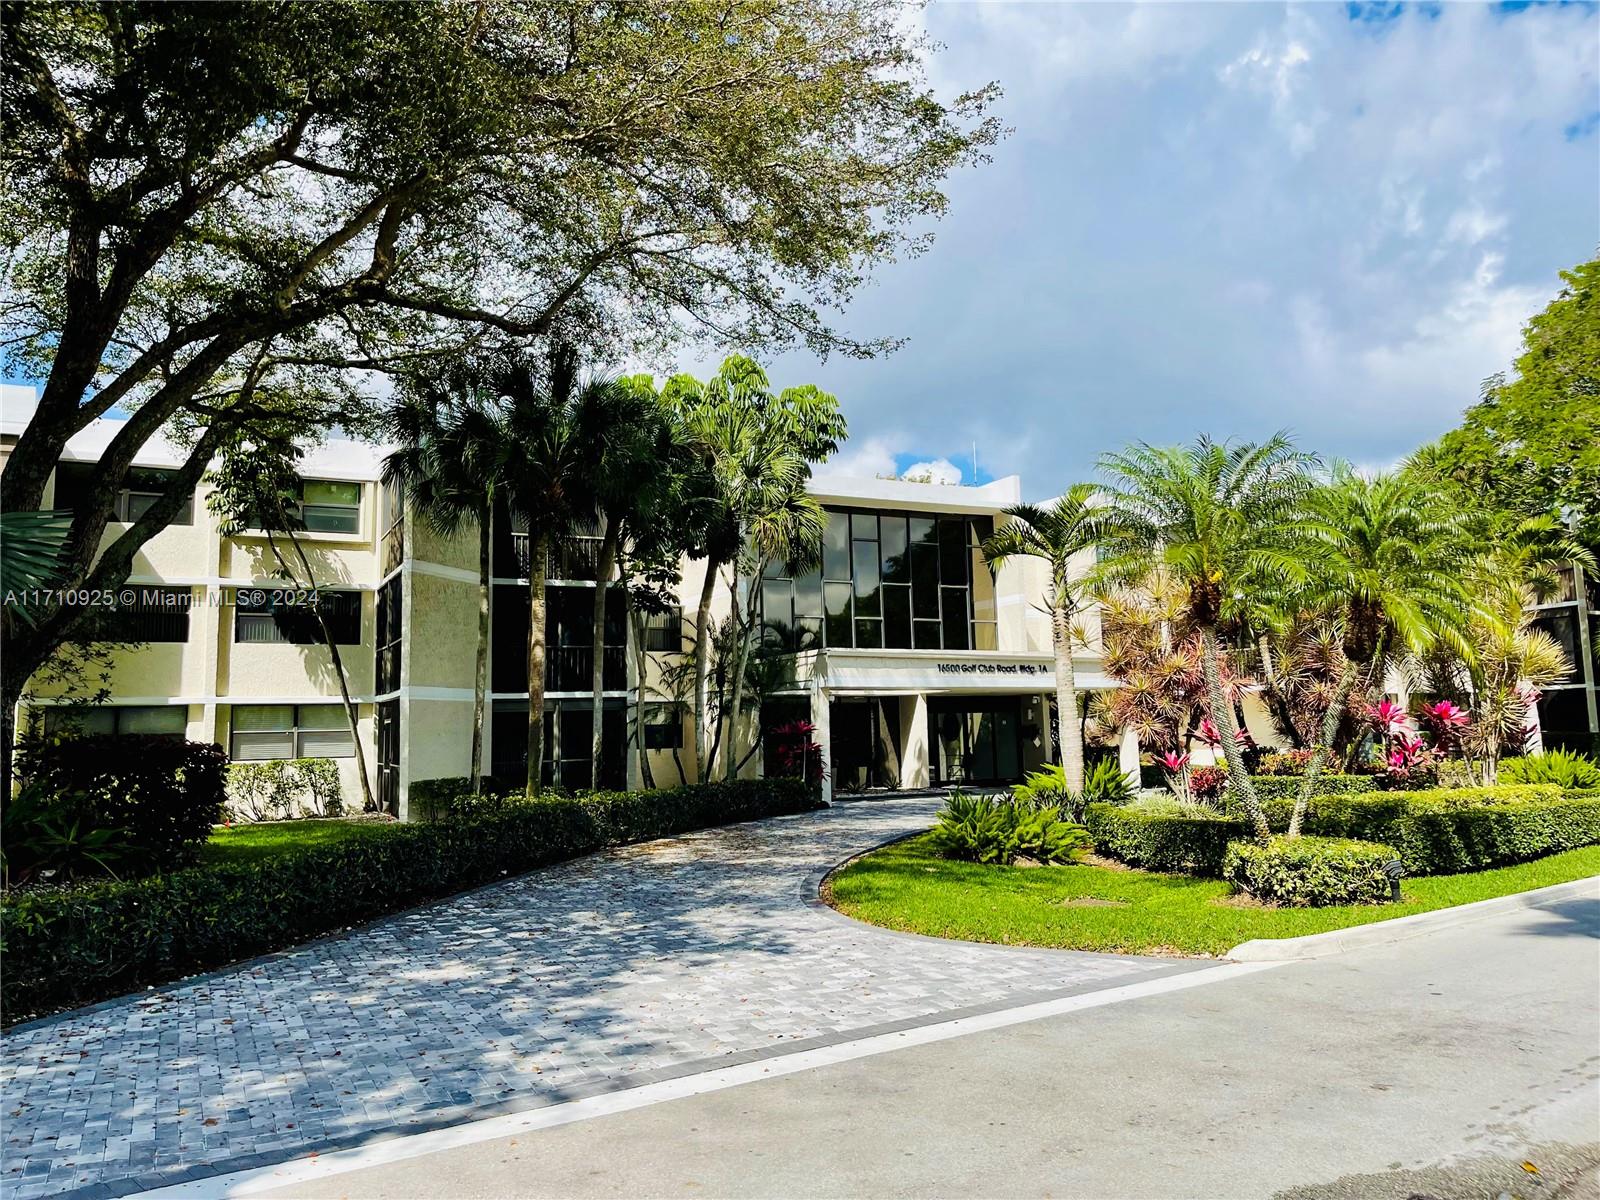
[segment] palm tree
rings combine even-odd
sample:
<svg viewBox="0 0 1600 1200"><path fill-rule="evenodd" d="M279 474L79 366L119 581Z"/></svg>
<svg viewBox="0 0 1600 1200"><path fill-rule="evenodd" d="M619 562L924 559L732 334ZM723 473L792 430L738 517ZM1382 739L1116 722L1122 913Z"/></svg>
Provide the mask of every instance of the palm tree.
<svg viewBox="0 0 1600 1200"><path fill-rule="evenodd" d="M546 654L546 583L550 550L593 521L596 508L597 468L615 381L595 380L579 386L575 351L558 345L551 354L547 385L529 363L516 362L496 371L490 383L505 408L506 439L501 446L496 469L505 482L512 505L526 519L529 533L529 607L526 651L529 699L526 794L534 797L542 788Z"/></svg>
<svg viewBox="0 0 1600 1200"><path fill-rule="evenodd" d="M1104 535L1105 511L1095 502L1096 486L1078 482L1048 507L1022 504L1006 509L1010 522L999 527L982 545L982 552L992 571L998 571L1008 560L1021 556L1036 557L1048 563L1050 574L1047 595L1055 660L1057 711L1061 714L1059 740L1067 789L1080 794L1084 784L1084 751L1081 725L1068 716L1079 712L1072 657L1074 619L1085 606L1087 593L1083 576L1074 580L1071 569L1074 558L1094 548Z"/></svg>
<svg viewBox="0 0 1600 1200"><path fill-rule="evenodd" d="M418 377L404 385L399 399L387 418L387 434L396 447L384 460L383 482L398 488L414 514L440 537L452 537L468 522L478 531L478 619L470 773L475 794L482 786L490 617L492 512L504 484L499 474L502 447L507 437L504 414L484 391L484 374L468 364L457 364L433 375Z"/></svg>
<svg viewBox="0 0 1600 1200"><path fill-rule="evenodd" d="M1107 490L1110 552L1101 574L1135 581L1157 573L1184 587L1187 620L1201 635L1201 662L1212 719L1219 729L1231 789L1262 839L1270 832L1236 740L1238 728L1231 704L1226 701L1219 664L1218 625L1248 616L1251 589L1302 582L1308 575L1301 556L1310 543L1311 523L1305 509L1315 457L1296 449L1281 432L1263 443L1221 444L1203 436L1189 446L1159 448L1142 443L1101 460L1111 485Z"/></svg>
<svg viewBox="0 0 1600 1200"><path fill-rule="evenodd" d="M1344 463L1337 463L1328 481L1311 492L1307 509L1314 523L1315 551L1310 579L1298 598L1302 607L1331 614L1341 631L1346 662L1326 712L1299 791L1288 833L1297 837L1317 775L1325 765L1351 692L1364 680L1366 688L1382 687L1391 651L1423 655L1440 638L1460 642L1468 602L1456 568L1461 559L1460 519L1432 488L1403 472L1386 472L1365 478Z"/></svg>
<svg viewBox="0 0 1600 1200"><path fill-rule="evenodd" d="M716 583L724 566L735 563L761 512L777 512L787 496L802 492L811 467L833 453L847 432L835 398L810 386L789 389L773 397L766 375L754 361L737 354L726 359L716 376L703 385L687 376L674 376L663 389L663 398L679 411L690 439L702 457L708 476L702 537L705 571L696 616L694 660L697 666L694 706L698 774L701 780L709 778L717 737L708 720L712 629L711 609Z"/></svg>

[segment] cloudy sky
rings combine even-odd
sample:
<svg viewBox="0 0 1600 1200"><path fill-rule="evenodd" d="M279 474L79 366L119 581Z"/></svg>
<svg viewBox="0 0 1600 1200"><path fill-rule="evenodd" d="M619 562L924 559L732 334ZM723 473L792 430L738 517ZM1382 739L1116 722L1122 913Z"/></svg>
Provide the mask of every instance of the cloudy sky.
<svg viewBox="0 0 1600 1200"><path fill-rule="evenodd" d="M883 271L842 322L858 334L909 336L902 351L870 363L790 354L771 366L775 385L812 381L841 396L854 434L839 467L871 474L942 459L970 480L974 441L982 478L1019 471L1030 499L1091 473L1098 454L1131 440L1180 441L1197 433L1254 438L1286 426L1306 445L1365 464L1388 464L1455 423L1484 377L1510 364L1523 322L1559 289L1558 270L1592 256L1600 244L1600 15L1594 5L1311 6L934 3L923 20L945 49L933 62L934 83L946 92L997 79L1007 92L999 112L1014 130L989 163L950 181L951 208L930 254Z"/></svg>

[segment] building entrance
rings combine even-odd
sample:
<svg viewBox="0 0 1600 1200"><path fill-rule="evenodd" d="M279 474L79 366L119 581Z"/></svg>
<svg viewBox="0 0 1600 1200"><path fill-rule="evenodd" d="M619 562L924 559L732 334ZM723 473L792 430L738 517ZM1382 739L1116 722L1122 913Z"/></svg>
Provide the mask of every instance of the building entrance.
<svg viewBox="0 0 1600 1200"><path fill-rule="evenodd" d="M1023 774L1021 698L1016 696L994 697L930 697L928 701L930 760L930 782L935 786L1015 783Z"/></svg>

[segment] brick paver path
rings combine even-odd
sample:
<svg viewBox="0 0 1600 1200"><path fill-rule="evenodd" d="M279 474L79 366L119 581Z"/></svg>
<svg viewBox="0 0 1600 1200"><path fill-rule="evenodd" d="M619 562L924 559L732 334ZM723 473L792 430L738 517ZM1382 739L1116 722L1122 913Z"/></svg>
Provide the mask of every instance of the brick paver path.
<svg viewBox="0 0 1600 1200"><path fill-rule="evenodd" d="M888 838L930 825L939 801L923 797L843 804L825 812L735 826L609 851L442 902L268 959L11 1032L0 1065L0 1192L20 1200L52 1194L117 1195L493 1113L537 1106L946 1017L958 1010L1011 1005L1190 967L1180 962L985 946L908 937L856 924L806 902L818 871Z"/></svg>

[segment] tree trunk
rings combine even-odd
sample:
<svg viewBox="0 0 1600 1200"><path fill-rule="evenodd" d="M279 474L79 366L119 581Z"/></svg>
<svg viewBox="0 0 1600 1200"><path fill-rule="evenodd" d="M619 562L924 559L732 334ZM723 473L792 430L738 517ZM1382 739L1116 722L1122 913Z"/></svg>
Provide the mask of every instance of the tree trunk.
<svg viewBox="0 0 1600 1200"><path fill-rule="evenodd" d="M630 757L630 768L636 768L639 781L645 789L654 789L654 783L647 752L643 744L644 698L649 660L645 645L645 622L629 593L625 590L626 619L629 631L628 653L632 656L634 664L634 718L628 725L628 753Z"/></svg>
<svg viewBox="0 0 1600 1200"><path fill-rule="evenodd" d="M1217 726L1222 740L1222 749L1231 789L1250 819L1257 837L1265 841L1270 835L1264 812L1246 771L1235 736L1238 731L1231 705L1227 703L1221 680L1218 645L1214 628L1208 624L1200 628L1202 643L1202 667L1212 719Z"/></svg>
<svg viewBox="0 0 1600 1200"><path fill-rule="evenodd" d="M617 552L617 532L615 522L607 515L598 559L591 642L592 656L591 691L592 699L591 764L590 778L592 787L598 790L601 785L601 770L603 754L603 706L606 603L609 590L609 582Z"/></svg>
<svg viewBox="0 0 1600 1200"><path fill-rule="evenodd" d="M360 733L358 708L352 700L341 655L335 638L328 626L320 602L313 607L317 622L330 656L350 730L363 801L363 811L378 812L378 806L372 790ZM307 589L313 592L318 591L313 569L298 538L284 520L286 535L305 573ZM269 547L285 572L294 581L295 575L285 560L271 531L267 531Z"/></svg>
<svg viewBox="0 0 1600 1200"><path fill-rule="evenodd" d="M696 669L694 711L694 722L697 762L697 780L708 780L713 743L708 718L709 682L711 663L710 615L714 589L720 566L717 556L713 554L706 559L706 572L697 611L695 642L695 661Z"/></svg>
<svg viewBox="0 0 1600 1200"><path fill-rule="evenodd" d="M527 742L528 756L525 793L530 798L537 796L542 789L542 765L544 745L544 714L546 647L545 641L546 603L545 591L550 541L549 533L541 532L531 538L529 573L529 616L527 638L527 680L529 699Z"/></svg>
<svg viewBox="0 0 1600 1200"><path fill-rule="evenodd" d="M1082 727L1077 718L1078 705L1071 647L1070 611L1058 604L1051 607L1052 638L1055 660L1058 738L1067 789L1074 794L1081 794L1084 786L1084 752Z"/></svg>
<svg viewBox="0 0 1600 1200"><path fill-rule="evenodd" d="M0 804L9 804L12 796L12 759L15 742L16 726L16 708L20 700L21 685L14 687L8 683L0 692L0 705L4 706L0 714L0 748L4 749L0 756Z"/></svg>
<svg viewBox="0 0 1600 1200"><path fill-rule="evenodd" d="M1299 836L1316 779L1330 756L1333 743L1350 694L1356 684L1359 668L1354 662L1348 662L1342 675L1339 685L1321 724L1317 745L1308 763L1298 792L1287 835L1292 838Z"/></svg>
<svg viewBox="0 0 1600 1200"><path fill-rule="evenodd" d="M741 762L737 761L738 753L738 728L744 693L744 678L749 648L749 630L745 613L754 614L754 596L749 606L740 606L738 592L738 572L736 568L730 590L732 605L732 615L735 638L729 708L725 779L730 782L736 779ZM761 563L754 576L759 580L766 567Z"/></svg>
<svg viewBox="0 0 1600 1200"><path fill-rule="evenodd" d="M491 536L492 510L487 504L479 511L479 566L478 633L476 650L473 718L470 769L474 795L480 792L483 773L483 753L486 700L488 689L488 662L490 623L491 571Z"/></svg>

